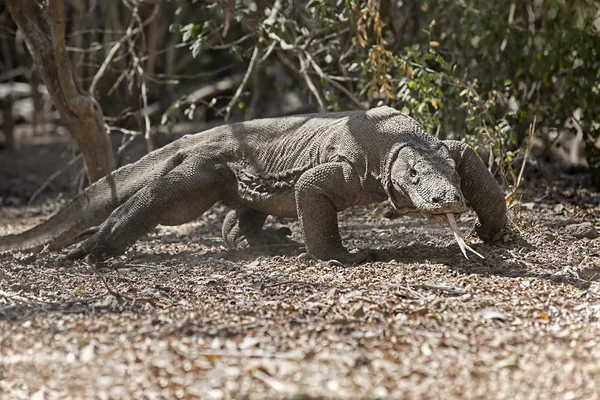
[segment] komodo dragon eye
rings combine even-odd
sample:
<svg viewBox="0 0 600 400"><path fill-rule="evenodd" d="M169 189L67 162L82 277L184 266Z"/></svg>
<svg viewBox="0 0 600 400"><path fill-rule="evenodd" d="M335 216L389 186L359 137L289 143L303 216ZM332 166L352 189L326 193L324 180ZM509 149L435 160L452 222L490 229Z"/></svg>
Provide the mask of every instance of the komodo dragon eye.
<svg viewBox="0 0 600 400"><path fill-rule="evenodd" d="M415 177L417 176L417 172L412 166L409 171L410 177Z"/></svg>

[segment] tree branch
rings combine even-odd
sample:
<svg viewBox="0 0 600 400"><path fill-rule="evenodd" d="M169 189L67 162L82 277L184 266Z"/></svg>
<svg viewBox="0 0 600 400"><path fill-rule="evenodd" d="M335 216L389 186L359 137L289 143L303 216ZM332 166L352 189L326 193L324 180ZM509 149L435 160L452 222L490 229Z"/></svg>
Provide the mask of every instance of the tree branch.
<svg viewBox="0 0 600 400"><path fill-rule="evenodd" d="M52 47L54 52L54 56L57 68L59 83L66 98L67 102L71 102L79 96L79 92L73 77L70 62L68 58L65 46L65 32L66 28L65 9L65 0L49 0L52 19L51 30L52 28Z"/></svg>
<svg viewBox="0 0 600 400"><path fill-rule="evenodd" d="M352 103L360 109L366 109L365 105L361 104L359 100L347 89L342 85L332 79L326 74L324 72L314 60L308 52L304 52L309 62L312 66L315 71L320 77L328 82L343 93L350 99Z"/></svg>
<svg viewBox="0 0 600 400"><path fill-rule="evenodd" d="M233 97L227 106L226 109L225 121L227 122L229 120L233 107L238 100L244 89L251 74L254 69L258 55L259 51L257 46L255 46L248 68L244 77L243 78L241 83Z"/></svg>

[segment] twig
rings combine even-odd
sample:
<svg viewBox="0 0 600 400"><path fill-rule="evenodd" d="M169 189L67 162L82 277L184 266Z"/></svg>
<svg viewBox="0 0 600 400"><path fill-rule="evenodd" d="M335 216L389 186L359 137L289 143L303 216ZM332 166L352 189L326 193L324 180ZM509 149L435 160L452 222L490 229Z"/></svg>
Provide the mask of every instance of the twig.
<svg viewBox="0 0 600 400"><path fill-rule="evenodd" d="M13 69L0 74L0 82L12 79L18 76L26 74L29 71L25 68L23 67L20 67Z"/></svg>
<svg viewBox="0 0 600 400"><path fill-rule="evenodd" d="M345 28L317 39L317 35L310 38L309 39L302 47L306 48L311 44L318 44L333 38L339 37L349 32L350 30L349 28Z"/></svg>
<svg viewBox="0 0 600 400"><path fill-rule="evenodd" d="M111 62L114 56L121 46L121 41L118 41L111 49L100 67L97 72L94 76L89 88L89 92L93 95L98 82L105 72L108 66Z"/></svg>
<svg viewBox="0 0 600 400"><path fill-rule="evenodd" d="M240 38L230 43L219 45L214 45L209 48L216 50L228 49L245 41L251 38L253 36L250 34L246 34ZM188 43L182 43L186 46L188 46Z"/></svg>
<svg viewBox="0 0 600 400"><path fill-rule="evenodd" d="M342 82L357 82L360 80L357 78L353 78L349 77L341 76L328 75L329 79Z"/></svg>
<svg viewBox="0 0 600 400"><path fill-rule="evenodd" d="M259 64L267 60L270 55L271 55L272 51L276 48L277 44L277 42L273 41L269 46L264 54L259 61Z"/></svg>
<svg viewBox="0 0 600 400"><path fill-rule="evenodd" d="M422 298L423 296L419 293L413 289L432 290L450 293L458 296L468 294L468 292L459 289L454 287L448 286L437 285L421 284L410 284L406 283L405 285L397 284L392 284L391 287L398 289L402 289L408 292L416 298Z"/></svg>
<svg viewBox="0 0 600 400"><path fill-rule="evenodd" d="M147 110L148 109L147 88L145 80L144 71L141 65L141 61L135 50L135 42L133 38L133 21L138 22L139 26L144 26L139 16L138 7L134 5L132 12L133 17L129 26L127 29L127 39L129 43L129 52L133 60L133 70L137 75L140 82L142 101L142 113L144 120L144 135L146 142L147 152L153 151L153 146L151 136L150 122ZM150 21L153 18L149 18Z"/></svg>
<svg viewBox="0 0 600 400"><path fill-rule="evenodd" d="M103 46L102 44L97 44L84 49L80 47L68 46L65 47L66 51L72 53L84 53L82 54L96 52L102 50Z"/></svg>
<svg viewBox="0 0 600 400"><path fill-rule="evenodd" d="M110 287L110 286L104 277L93 264L84 263L91 268L92 268L96 275L103 284L108 292L110 294L116 298L120 300L125 300L133 302L135 300L131 298L118 292L117 290Z"/></svg>
<svg viewBox="0 0 600 400"><path fill-rule="evenodd" d="M345 87L329 77L324 72L314 60L308 52L304 52L308 60L317 74L323 79L324 79L347 96L359 109L365 109L365 106L347 89Z"/></svg>
<svg viewBox="0 0 600 400"><path fill-rule="evenodd" d="M123 33L127 34L117 41L116 41L94 77L88 91L93 95L96 86L100 78L102 77L111 61L118 61L113 59L117 51L120 49L121 45L127 41L130 35L136 35L140 32L142 32L145 27L153 21L157 13L153 11L153 14L147 19L142 22L139 18L139 13L138 18L139 26L131 31L129 28L124 32L119 30L120 31L103 30L104 33ZM75 49L68 47L67 50L75 51ZM187 46L187 44L181 44L180 47ZM85 53L91 49L84 49ZM142 60L145 61L147 57L143 57ZM169 49L163 49L163 51L167 51ZM99 46L98 50L103 47ZM159 54L158 50L155 54ZM73 31L72 35L76 33Z"/></svg>
<svg viewBox="0 0 600 400"><path fill-rule="evenodd" d="M28 297L21 296L14 294L1 290L0 291L0 297L2 297L13 300L21 302L26 304L33 305L37 306L41 308L41 305L46 305L48 304L52 305L53 303L41 300L28 298Z"/></svg>
<svg viewBox="0 0 600 400"><path fill-rule="evenodd" d="M283 393L292 393L298 391L298 386L293 383L283 381L275 378L271 376L257 368L251 371L251 375L257 379L258 379L267 385L276 392Z"/></svg>
<svg viewBox="0 0 600 400"><path fill-rule="evenodd" d="M529 126L528 139L528 143L521 168L512 192L507 196L506 200L512 199L517 193L519 188L522 181L524 172L531 149L533 145L533 140L535 133L535 127L537 119L537 115L534 115L533 123Z"/></svg>
<svg viewBox="0 0 600 400"><path fill-rule="evenodd" d="M304 355L289 355L277 353L272 353L262 352L256 351L252 353L244 353L240 352L226 351L213 350L211 351L193 351L193 356L213 357L234 358L268 358L272 359L293 360L300 360L304 359Z"/></svg>
<svg viewBox="0 0 600 400"><path fill-rule="evenodd" d="M254 69L259 52L258 46L255 46L253 53L251 57L249 65L245 75L244 76L241 83L233 97L229 103L226 108L225 117L226 122L229 120L233 107L236 103L241 95L246 85L248 80L252 73Z"/></svg>
<svg viewBox="0 0 600 400"><path fill-rule="evenodd" d="M126 135L134 136L138 136L143 132L131 130L115 126L112 126L105 123L104 125L106 130L110 132L111 131L118 131Z"/></svg>
<svg viewBox="0 0 600 400"><path fill-rule="evenodd" d="M125 70L121 72L121 73L113 85L112 85L107 94L107 96L111 96L115 90L119 87L122 81L126 78L128 70Z"/></svg>
<svg viewBox="0 0 600 400"><path fill-rule="evenodd" d="M439 291L446 292L458 295L463 295L468 293L464 291L454 287L446 286L435 285L423 284L414 284L410 286L416 289L435 290Z"/></svg>
<svg viewBox="0 0 600 400"><path fill-rule="evenodd" d="M142 95L143 104L142 113L144 117L145 131L144 135L147 147L147 151L150 152L154 149L151 136L151 127L148 112L147 88L145 79L142 79L141 85Z"/></svg>
<svg viewBox="0 0 600 400"><path fill-rule="evenodd" d="M325 111L326 109L324 102L320 94L310 78L307 72L306 67L306 63L303 57L299 56L300 63L301 67L301 72L307 85L309 89L315 97L319 105L320 111Z"/></svg>
<svg viewBox="0 0 600 400"><path fill-rule="evenodd" d="M183 79L194 79L207 77L211 77L219 74L225 71L232 69L233 63L210 71L201 72L194 74L170 74L160 73L149 75L147 73L147 78L151 79L159 84L163 78L167 78L176 80Z"/></svg>
<svg viewBox="0 0 600 400"><path fill-rule="evenodd" d="M243 76L240 74L235 74L227 77L214 83L212 83L202 86L191 93L179 99L180 102L193 104L207 98L216 96L217 94L233 89L235 86L237 84L243 80Z"/></svg>
<svg viewBox="0 0 600 400"><path fill-rule="evenodd" d="M294 75L297 80L301 81L304 77L303 75L293 62L286 56L284 52L280 50L276 50L275 54L281 63L290 73Z"/></svg>
<svg viewBox="0 0 600 400"><path fill-rule="evenodd" d="M141 109L144 120L145 131L144 135L146 143L147 151L149 154L154 148L151 137L151 126L148 113L148 104L147 87L144 70L141 65L141 61L138 57L136 68L140 81L142 100L142 109ZM134 7L134 14L135 18L138 22L138 24L143 25L139 16L137 7ZM145 36L142 30L142 36L144 43L144 48L147 48L145 44Z"/></svg>
<svg viewBox="0 0 600 400"><path fill-rule="evenodd" d="M280 282L267 285L263 286L263 288L271 288L279 286L288 285L295 285L293 284L312 286L317 285L317 283L311 282L291 281L282 281L284 282Z"/></svg>
<svg viewBox="0 0 600 400"><path fill-rule="evenodd" d="M67 164L50 176L31 196L27 204L30 205L45 188L55 179L59 176L71 166L82 158L82 152L75 157L70 160Z"/></svg>
<svg viewBox="0 0 600 400"><path fill-rule="evenodd" d="M423 296L419 293L410 287L408 284L404 285L398 285L394 284L390 286L397 289L400 289L408 293L412 298L417 299L423 298ZM404 297L409 297L405 295Z"/></svg>

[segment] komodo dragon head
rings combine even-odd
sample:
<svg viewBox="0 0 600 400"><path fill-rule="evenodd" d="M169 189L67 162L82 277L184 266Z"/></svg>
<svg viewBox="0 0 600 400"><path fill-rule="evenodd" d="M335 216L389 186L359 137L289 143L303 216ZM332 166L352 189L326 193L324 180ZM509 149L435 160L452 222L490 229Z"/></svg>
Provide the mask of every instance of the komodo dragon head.
<svg viewBox="0 0 600 400"><path fill-rule="evenodd" d="M396 208L407 202L398 200L403 197L411 201L417 212L428 218L432 222L446 221L446 213L458 214L466 211L465 201L460 188L460 178L455 169L455 163L445 145L438 143L432 146L428 145L422 146L402 146L391 159L391 163L388 168L389 174L387 191L392 203Z"/></svg>

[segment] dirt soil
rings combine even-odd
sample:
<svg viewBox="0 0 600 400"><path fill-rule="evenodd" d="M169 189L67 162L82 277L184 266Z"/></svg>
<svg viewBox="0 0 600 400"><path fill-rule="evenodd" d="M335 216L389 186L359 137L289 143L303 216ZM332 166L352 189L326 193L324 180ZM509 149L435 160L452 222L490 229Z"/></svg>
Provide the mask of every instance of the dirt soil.
<svg viewBox="0 0 600 400"><path fill-rule="evenodd" d="M177 227L160 227L139 242L126 255L101 267L64 261L56 253L0 255L0 398L14 399L117 398L241 398L258 399L369 398L529 398L600 399L600 239L591 239L599 227L600 194L589 190L587 179L577 175L555 175L557 183L531 175L524 189L520 214L511 213L516 230L507 242L488 246L472 236L466 241L486 258L465 260L446 225L428 225L426 221L404 218L390 220L374 209L351 209L340 215L343 236L348 248L375 248L382 261L348 267L324 264L297 258L303 248L295 245L226 251L219 235L226 209L220 205L194 222ZM61 206L63 200L46 200L36 206L0 207L0 235L20 231L47 218ZM466 234L476 221L473 214L461 216L459 225ZM298 223L285 221L297 241L302 241ZM273 219L269 224L279 226L283 221Z"/></svg>

